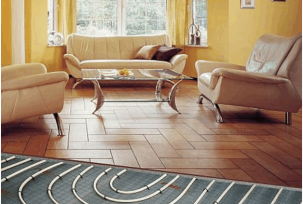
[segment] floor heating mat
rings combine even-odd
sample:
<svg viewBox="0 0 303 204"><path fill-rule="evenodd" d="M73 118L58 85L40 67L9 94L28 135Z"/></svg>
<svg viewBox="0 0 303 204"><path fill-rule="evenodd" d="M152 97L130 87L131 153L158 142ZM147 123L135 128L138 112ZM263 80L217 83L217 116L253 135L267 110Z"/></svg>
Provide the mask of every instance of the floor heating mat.
<svg viewBox="0 0 303 204"><path fill-rule="evenodd" d="M104 204L117 203L172 204L176 203L185 204L269 204L300 204L302 201L302 189L235 181L200 177L161 172L119 167L107 165L84 163L72 161L24 156L1 153L1 204L8 204L26 203L31 204L50 204L54 203L67 204L96 204L100 203Z"/></svg>

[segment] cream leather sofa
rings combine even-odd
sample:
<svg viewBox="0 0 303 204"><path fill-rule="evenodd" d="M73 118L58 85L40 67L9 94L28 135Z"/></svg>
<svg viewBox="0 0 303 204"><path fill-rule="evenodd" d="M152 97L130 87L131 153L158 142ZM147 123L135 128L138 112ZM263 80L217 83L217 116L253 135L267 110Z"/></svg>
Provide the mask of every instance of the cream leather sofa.
<svg viewBox="0 0 303 204"><path fill-rule="evenodd" d="M1 123L6 123L20 119L48 114L54 114L57 123L59 135L64 135L63 127L58 113L62 110L64 102L64 96L65 86L69 78L67 73L62 71L58 72L47 73L46 67L39 63L29 63L27 64L19 64L6 66L1 68Z"/></svg>
<svg viewBox="0 0 303 204"><path fill-rule="evenodd" d="M77 34L70 34L68 37L67 48L67 52L64 56L68 69L74 78L81 78L81 69L85 68L88 69L120 69L124 68L133 69L171 69L179 73L182 73L186 63L187 55L185 54L178 54L172 57L169 62L165 61L147 60L134 59L134 57L143 45L164 45L171 46L168 36L166 35L138 36L123 36L101 37L85 36Z"/></svg>
<svg viewBox="0 0 303 204"><path fill-rule="evenodd" d="M286 124L291 124L291 114L296 112L302 107L302 34L291 37L284 37L266 34L260 37L256 43L254 48L245 66L231 64L225 63L200 60L196 62L195 66L198 74L198 87L201 93L198 102L202 103L203 98L207 99L215 106L216 122L223 122L220 110L218 104L232 105L250 107L280 111L285 111Z"/></svg>

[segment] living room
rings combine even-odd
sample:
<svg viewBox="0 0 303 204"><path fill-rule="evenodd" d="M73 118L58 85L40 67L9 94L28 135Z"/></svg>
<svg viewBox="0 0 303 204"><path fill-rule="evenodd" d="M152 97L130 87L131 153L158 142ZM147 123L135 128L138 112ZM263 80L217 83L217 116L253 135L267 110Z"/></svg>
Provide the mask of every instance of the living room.
<svg viewBox="0 0 303 204"><path fill-rule="evenodd" d="M14 21L16 12L20 12L20 2L16 0L1 0L1 67L24 63L42 63L46 68L48 73L64 72L68 74L68 83L64 85L62 95L55 100L62 100L63 109L57 114L62 120L61 124L65 136L58 136L57 121L52 114L39 115L28 118L23 118L1 124L1 149L3 153L51 158L65 159L127 167L207 177L299 188L302 188L302 112L301 108L293 112L271 107L275 107L283 102L271 103L269 108L260 108L249 105L229 104L219 104L224 122L218 122L216 104L204 98L201 105L197 102L201 93L199 86L198 61L211 61L246 66L253 50L261 36L265 34L282 36L285 40L302 33L302 0L275 1L271 0L251 0L246 7L242 5L243 0L166 0L164 9L158 9L165 12L165 33L170 39L170 46L183 49L179 54L187 56L186 63L182 69L182 74L193 79L185 79L173 90L170 83L163 85L162 90L163 94L169 94L170 90L175 91L175 104L177 111L169 103L121 102L114 103L106 102L97 111L95 102L90 100L95 96L95 85L90 82L81 83L73 89L76 80L70 70L64 56L68 53L67 36L77 32L77 2L72 0L57 0L57 31L62 34L62 45L48 45L48 1L28 0L21 3L22 17L23 21ZM136 97L143 98L155 93L156 81L143 81L111 82L98 81L105 98L119 99ZM194 3L204 2L207 15L202 16L207 24L200 28L202 41L198 44L191 44L189 34L193 16ZM248 103L258 96L253 90L248 93ZM293 113L290 118L285 117L285 112ZM2 115L4 106L6 102L2 96ZM31 112L21 108L14 111ZM16 28L16 22L25 26ZM37 103L31 105L33 110L37 108ZM285 124L285 120L292 120L290 124ZM27 106L26 101L19 102ZM299 97L300 106L303 100Z"/></svg>

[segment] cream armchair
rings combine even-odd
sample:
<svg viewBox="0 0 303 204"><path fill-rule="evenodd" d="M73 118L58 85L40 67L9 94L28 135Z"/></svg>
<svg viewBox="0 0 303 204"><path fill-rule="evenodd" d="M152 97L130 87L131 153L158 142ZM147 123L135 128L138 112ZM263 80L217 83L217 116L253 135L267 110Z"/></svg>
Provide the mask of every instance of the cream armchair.
<svg viewBox="0 0 303 204"><path fill-rule="evenodd" d="M197 102L202 103L203 98L207 99L214 105L216 118L216 122L224 122L218 104L232 105L250 107L280 111L285 111L285 122L291 125L291 114L296 112L302 107L302 34L291 37L284 37L266 34L260 37L256 43L254 48L245 66L224 63L199 60L195 64L198 76L198 87L201 93Z"/></svg>
<svg viewBox="0 0 303 204"><path fill-rule="evenodd" d="M65 86L68 80L68 74L65 72L57 72L47 73L46 67L44 65L37 63L29 63L27 64L19 64L2 67L1 72L1 123L7 123L19 119L43 115L44 114L53 114L56 120L58 129L58 135L64 135L64 131L62 123L58 113L62 110L64 102L64 94Z"/></svg>

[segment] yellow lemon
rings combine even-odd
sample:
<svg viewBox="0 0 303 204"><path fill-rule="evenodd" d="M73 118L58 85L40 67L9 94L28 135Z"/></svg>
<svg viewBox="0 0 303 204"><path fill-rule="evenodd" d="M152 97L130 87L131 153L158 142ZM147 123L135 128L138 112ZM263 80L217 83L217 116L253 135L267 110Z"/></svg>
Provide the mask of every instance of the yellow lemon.
<svg viewBox="0 0 303 204"><path fill-rule="evenodd" d="M127 69L124 73L125 76L129 76L129 71Z"/></svg>
<svg viewBox="0 0 303 204"><path fill-rule="evenodd" d="M124 70L120 70L119 73L119 75L124 75L125 71L124 73Z"/></svg>

